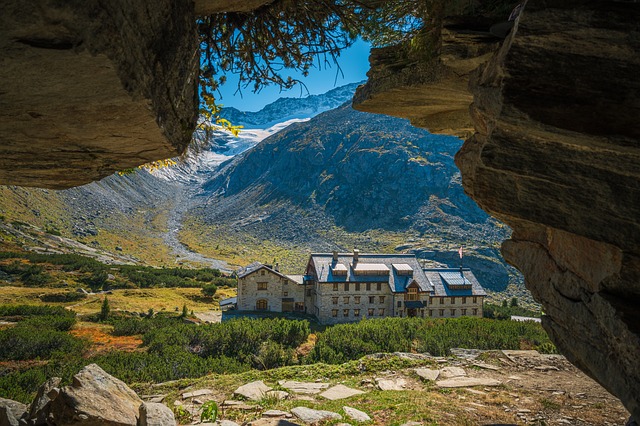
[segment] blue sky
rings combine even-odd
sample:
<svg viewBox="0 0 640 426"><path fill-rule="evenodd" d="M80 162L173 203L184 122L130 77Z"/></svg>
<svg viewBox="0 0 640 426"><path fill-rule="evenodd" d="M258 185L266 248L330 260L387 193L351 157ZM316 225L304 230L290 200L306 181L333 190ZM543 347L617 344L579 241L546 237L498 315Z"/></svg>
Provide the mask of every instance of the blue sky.
<svg viewBox="0 0 640 426"><path fill-rule="evenodd" d="M227 75L227 82L219 89L222 95L216 102L226 107L234 107L243 111L258 111L268 104L281 97L305 97L309 94L322 94L332 89L351 83L366 80L366 73L369 69L368 59L370 48L368 43L358 40L354 45L342 51L338 61L343 73L337 73L337 67L334 63L330 68L311 68L308 77L304 77L300 74L283 72L284 77L290 75L294 78L299 79L305 83L309 92L308 94L303 88L302 95L299 85L288 91L282 91L277 87L270 86L263 89L257 94L253 93L250 86L242 91L242 95L233 93L237 90L237 75Z"/></svg>

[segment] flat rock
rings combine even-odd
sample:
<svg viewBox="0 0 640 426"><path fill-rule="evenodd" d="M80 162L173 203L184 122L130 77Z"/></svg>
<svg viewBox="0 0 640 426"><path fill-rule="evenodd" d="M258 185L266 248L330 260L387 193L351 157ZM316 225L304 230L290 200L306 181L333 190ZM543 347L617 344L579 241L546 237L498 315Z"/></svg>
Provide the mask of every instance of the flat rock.
<svg viewBox="0 0 640 426"><path fill-rule="evenodd" d="M140 405L139 412L139 421L138 426L176 426L177 423L173 411L163 404L159 403L147 402Z"/></svg>
<svg viewBox="0 0 640 426"><path fill-rule="evenodd" d="M425 368L416 368L415 371L417 375L426 380L433 381L437 380L440 374L440 370L436 370Z"/></svg>
<svg viewBox="0 0 640 426"><path fill-rule="evenodd" d="M139 408L143 401L123 382L109 375L96 364L89 364L74 376L72 384L61 389L58 395L51 403L51 415L57 425L71 424L78 425L92 425L115 426L130 425L134 426L138 424Z"/></svg>
<svg viewBox="0 0 640 426"><path fill-rule="evenodd" d="M241 410L252 410L256 407L255 406L249 405L242 401L231 400L227 400L220 404L220 406L230 409Z"/></svg>
<svg viewBox="0 0 640 426"><path fill-rule="evenodd" d="M384 391L397 390L405 390L406 386L406 379L399 377L393 378L388 379L380 378L376 379L377 384L379 389Z"/></svg>
<svg viewBox="0 0 640 426"><path fill-rule="evenodd" d="M356 389L350 388L346 386L339 384L328 389L319 395L330 400L337 400L347 398L356 395L363 394L364 392Z"/></svg>
<svg viewBox="0 0 640 426"><path fill-rule="evenodd" d="M460 367L455 367L449 366L451 367L444 367L444 368L440 370L440 376L438 376L442 379L450 379L450 378L466 376L466 373L464 369Z"/></svg>
<svg viewBox="0 0 640 426"><path fill-rule="evenodd" d="M0 398L0 426L18 426L18 421L27 411L27 406L19 402L7 399Z"/></svg>
<svg viewBox="0 0 640 426"><path fill-rule="evenodd" d="M468 387L475 386L497 386L501 384L501 382L497 380L488 378L459 377L454 377L449 379L437 381L436 383L439 387L446 388Z"/></svg>
<svg viewBox="0 0 640 426"><path fill-rule="evenodd" d="M355 408L347 406L343 406L343 409L346 415L353 420L359 422L366 422L371 420L370 416L366 413Z"/></svg>
<svg viewBox="0 0 640 426"><path fill-rule="evenodd" d="M283 417L289 414L289 413L285 411L272 409L273 410L268 410L262 413L263 416L266 417Z"/></svg>
<svg viewBox="0 0 640 426"><path fill-rule="evenodd" d="M182 398L185 399L201 396L213 394L213 391L209 389L199 389L201 390L190 391L192 392L187 392L182 394Z"/></svg>
<svg viewBox="0 0 640 426"><path fill-rule="evenodd" d="M303 382L282 380L278 382L280 386L294 393L301 394L315 394L319 393L323 390L329 388L330 384L326 383L310 382Z"/></svg>
<svg viewBox="0 0 640 426"><path fill-rule="evenodd" d="M268 386L262 381L256 381L240 386L234 393L235 395L239 395L244 397L250 400L258 401L262 399L268 391L272 390L272 388Z"/></svg>
<svg viewBox="0 0 640 426"><path fill-rule="evenodd" d="M476 362L471 365L479 368L486 369L495 371L499 371L501 369L498 367L490 364L478 362Z"/></svg>
<svg viewBox="0 0 640 426"><path fill-rule="evenodd" d="M318 423L322 421L329 420L340 420L343 418L340 414L329 411L323 410L316 410L305 407L294 407L291 411L297 418L306 423Z"/></svg>

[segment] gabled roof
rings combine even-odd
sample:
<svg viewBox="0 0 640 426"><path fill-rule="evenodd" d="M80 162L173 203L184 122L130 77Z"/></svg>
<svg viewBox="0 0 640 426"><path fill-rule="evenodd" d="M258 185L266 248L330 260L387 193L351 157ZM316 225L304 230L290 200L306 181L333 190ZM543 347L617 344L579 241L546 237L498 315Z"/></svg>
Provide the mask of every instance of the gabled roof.
<svg viewBox="0 0 640 426"><path fill-rule="evenodd" d="M434 296L486 296L486 293L472 272L469 268L437 268L424 269L424 272L434 289ZM470 284L471 288L467 288Z"/></svg>
<svg viewBox="0 0 640 426"><path fill-rule="evenodd" d="M412 254L376 254L360 253L354 269L354 253L339 253L335 261L331 253L315 253L310 256L309 262L316 271L317 279L320 283L366 282L377 283L386 283L393 293L403 293L408 285L415 280L421 291L429 292L434 291L432 287L416 257ZM334 275L333 270L343 270L346 269L346 274ZM398 269L394 268L394 264L403 266ZM410 276L408 273L410 268L413 272ZM373 275L376 273L385 275Z"/></svg>
<svg viewBox="0 0 640 426"><path fill-rule="evenodd" d="M245 267L238 269L237 274L238 278L243 278L249 275L262 269L265 269L270 272L283 278L286 278L295 281L287 276L271 268L270 267L259 262L253 262Z"/></svg>

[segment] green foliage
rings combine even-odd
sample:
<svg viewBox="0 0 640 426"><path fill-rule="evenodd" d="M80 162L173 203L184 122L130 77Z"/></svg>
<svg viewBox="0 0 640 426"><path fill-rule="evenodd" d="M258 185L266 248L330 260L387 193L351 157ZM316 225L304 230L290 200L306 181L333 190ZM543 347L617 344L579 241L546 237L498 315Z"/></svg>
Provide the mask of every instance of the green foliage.
<svg viewBox="0 0 640 426"><path fill-rule="evenodd" d="M107 297L105 295L105 297L101 306L100 317L100 319L104 321L107 320L110 314L111 309L110 308L109 302Z"/></svg>
<svg viewBox="0 0 640 426"><path fill-rule="evenodd" d="M47 303L61 303L74 302L85 299L87 296L86 294L74 291L67 291L69 292L53 293L44 294L40 296L40 300Z"/></svg>
<svg viewBox="0 0 640 426"><path fill-rule="evenodd" d="M15 319L21 319L15 326L0 330L0 359L11 360L47 359L57 352L71 352L82 351L84 345L83 341L74 337L67 333L75 323L75 314L66 310L47 306L33 307L21 305L1 305L0 310L0 316Z"/></svg>
<svg viewBox="0 0 640 426"><path fill-rule="evenodd" d="M544 345L550 341L539 323L528 322L496 321L478 318L463 317L452 319L388 318L372 320L366 320L353 324L335 325L319 335L315 346L307 358L309 362L339 363L360 358L365 355L380 352L410 351L414 349L422 353L427 352L436 356L444 356L449 354L450 349L456 347L482 349L519 349L523 346L527 347Z"/></svg>
<svg viewBox="0 0 640 426"><path fill-rule="evenodd" d="M174 415L176 419L179 424L186 424L191 422L192 418L192 416L190 412L184 407L180 405L176 405L173 409Z"/></svg>
<svg viewBox="0 0 640 426"><path fill-rule="evenodd" d="M8 274L16 276L27 286L42 286L51 281L51 277L45 272L43 266L22 263L17 261L7 265L0 265L0 270Z"/></svg>
<svg viewBox="0 0 640 426"><path fill-rule="evenodd" d="M184 304L182 310L181 316L182 318L186 318L188 315L189 314L188 309L186 304Z"/></svg>
<svg viewBox="0 0 640 426"><path fill-rule="evenodd" d="M510 303L504 299L501 305L489 303L485 303L483 307L483 316L486 318L507 320L511 318L512 315L530 317L541 317L541 312L537 311L533 311L517 305L517 298L513 298ZM516 304L514 305L514 299Z"/></svg>
<svg viewBox="0 0 640 426"><path fill-rule="evenodd" d="M215 294L217 290L217 286L214 284L209 284L202 287L202 294L207 297L213 297Z"/></svg>
<svg viewBox="0 0 640 426"><path fill-rule="evenodd" d="M517 297L513 297L511 300L510 305L512 307L518 307L518 301Z"/></svg>
<svg viewBox="0 0 640 426"><path fill-rule="evenodd" d="M206 402L202 405L201 422L215 422L217 418L219 409L217 403L212 400Z"/></svg>

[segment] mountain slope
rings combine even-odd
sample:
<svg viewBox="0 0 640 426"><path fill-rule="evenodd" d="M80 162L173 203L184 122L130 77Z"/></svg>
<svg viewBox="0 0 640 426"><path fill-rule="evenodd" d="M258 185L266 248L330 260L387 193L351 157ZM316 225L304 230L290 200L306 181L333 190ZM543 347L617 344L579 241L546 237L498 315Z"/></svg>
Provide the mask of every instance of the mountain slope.
<svg viewBox="0 0 640 426"><path fill-rule="evenodd" d="M496 290L503 290L517 278L501 259L497 249L498 242L507 236L508 230L477 207L463 192L453 157L462 142L456 138L434 135L413 127L405 120L358 112L346 105L319 115L307 122L294 124L226 163L203 187L201 206L189 212L192 227L210 240L221 240L229 236L246 250L252 245L278 244L296 252L339 250L348 251L355 247L368 251L410 250L433 262L455 266L460 261L451 255L462 244L470 249L464 264L472 267ZM284 259L276 259L286 266L295 267Z"/></svg>

